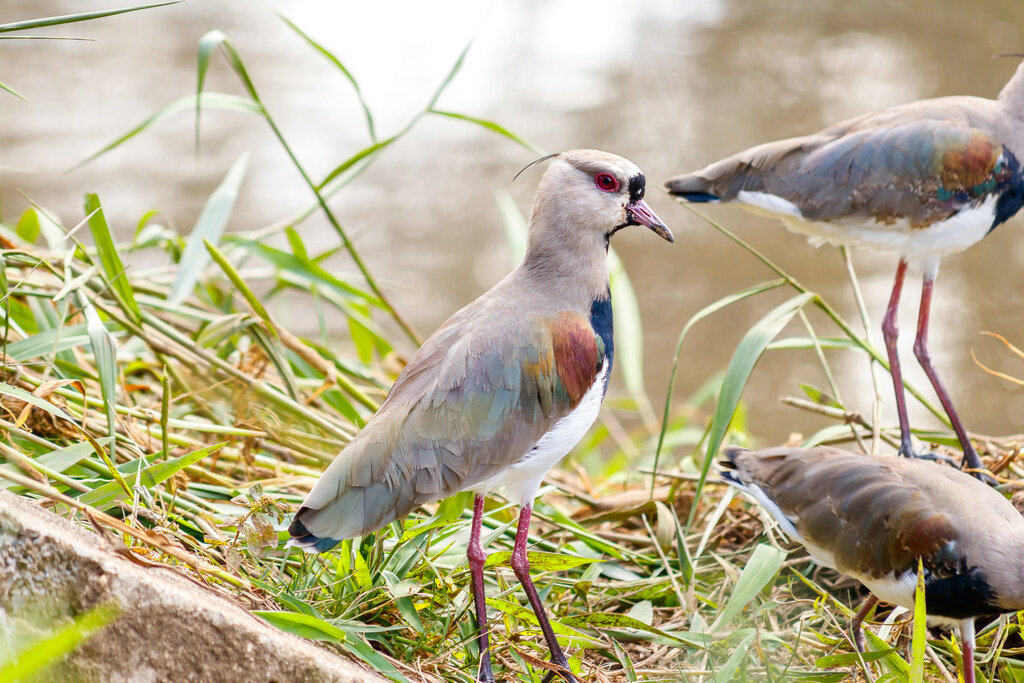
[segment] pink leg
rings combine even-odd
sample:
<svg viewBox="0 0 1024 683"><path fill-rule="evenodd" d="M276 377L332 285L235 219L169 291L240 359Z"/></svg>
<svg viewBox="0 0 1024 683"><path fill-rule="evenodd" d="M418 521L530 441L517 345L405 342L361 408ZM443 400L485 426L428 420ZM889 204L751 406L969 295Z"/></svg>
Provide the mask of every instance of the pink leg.
<svg viewBox="0 0 1024 683"><path fill-rule="evenodd" d="M537 618L551 655L551 661L566 670L561 675L570 683L577 683L575 678L568 672L568 662L557 640L548 620L540 598L530 576L527 549L527 541L532 509L530 505L523 505L520 511L515 542L510 561L511 565L527 596L533 610ZM550 681L551 673L543 680Z"/></svg>
<svg viewBox="0 0 1024 683"><path fill-rule="evenodd" d="M964 454L961 468L965 465L972 469L983 469L984 465L974 449L948 394L932 363L928 346L928 330L934 279L934 275L926 275L923 281L916 340L914 346L914 353L929 379L942 405L950 419L951 424L961 444Z"/></svg>
<svg viewBox="0 0 1024 683"><path fill-rule="evenodd" d="M960 623L960 632L962 656L962 666L964 683L975 683L974 660L975 630L973 618L969 618Z"/></svg>
<svg viewBox="0 0 1024 683"><path fill-rule="evenodd" d="M487 683L494 683L495 679L492 672L488 638L489 632L486 615L486 607L483 574L484 565L487 557L480 542L480 538L484 505L484 496L476 495L474 501L474 510L469 543L467 549L467 555L471 570L472 586L478 629L478 638L480 657L477 680Z"/></svg>
<svg viewBox="0 0 1024 683"><path fill-rule="evenodd" d="M864 637L862 629L863 621L874 607L880 600L872 594L869 594L851 620L850 624L850 628L856 649L861 653L865 652L865 646Z"/></svg>
<svg viewBox="0 0 1024 683"><path fill-rule="evenodd" d="M883 320L882 329L885 344L890 365L890 371L894 385L898 416L901 433L901 443L899 451L899 455L907 457L914 457L902 378L897 349L898 330L897 319L898 306L907 267L907 262L902 258L898 265L888 306Z"/></svg>

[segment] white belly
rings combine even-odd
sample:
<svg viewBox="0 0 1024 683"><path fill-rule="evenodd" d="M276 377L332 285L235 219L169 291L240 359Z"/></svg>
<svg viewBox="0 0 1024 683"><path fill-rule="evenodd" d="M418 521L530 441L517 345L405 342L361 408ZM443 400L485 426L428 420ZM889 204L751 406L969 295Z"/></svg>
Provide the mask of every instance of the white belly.
<svg viewBox="0 0 1024 683"><path fill-rule="evenodd" d="M486 495L489 491L499 490L510 501L522 505L531 504L546 473L554 466L579 442L596 420L603 400L609 367L607 358L594 383L573 411L555 423L523 458L489 478L469 488L477 494Z"/></svg>
<svg viewBox="0 0 1024 683"><path fill-rule="evenodd" d="M977 207L963 210L946 220L924 227L913 227L904 219L889 224L872 221L867 222L853 220L829 222L806 221L797 207L787 200L769 193L741 191L736 197L744 206L760 213L767 212L783 220L789 229L808 236L815 246L825 243L845 244L879 251L894 252L907 259L913 269L924 272L935 271L941 258L947 255L960 252L979 241L990 231L995 215L997 197L992 195Z"/></svg>

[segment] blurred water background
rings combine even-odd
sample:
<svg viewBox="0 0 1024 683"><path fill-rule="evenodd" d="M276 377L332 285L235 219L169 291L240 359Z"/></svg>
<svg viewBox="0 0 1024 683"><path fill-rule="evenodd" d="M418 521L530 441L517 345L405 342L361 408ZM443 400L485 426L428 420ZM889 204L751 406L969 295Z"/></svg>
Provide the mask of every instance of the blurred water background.
<svg viewBox="0 0 1024 683"><path fill-rule="evenodd" d="M1024 4L1018 0L926 1L717 0L620 2L559 0L402 2L189 0L178 5L45 31L92 41L0 41L0 79L30 99L28 103L0 93L0 208L9 222L27 207L26 195L73 225L82 218L82 193L98 191L112 225L127 239L146 210L155 209L182 234L188 233L207 197L240 154L251 152L250 168L229 229L250 230L279 221L310 201L310 194L261 119L250 115L204 112L200 151L195 151L191 113L170 117L111 153L69 173L68 169L167 104L196 89L196 40L209 29L222 29L239 49L258 90L303 161L317 178L369 143L361 109L347 82L280 20L283 14L340 57L362 85L382 138L398 130L427 101L469 40L475 40L462 69L437 106L495 121L547 151L589 146L619 153L638 163L649 176L649 202L677 233L671 248L644 230L624 231L614 242L638 293L643 318L645 378L652 402L663 402L676 339L687 318L713 300L773 276L762 265L659 192L660 181L759 142L811 132L841 118L908 101L953 93L994 97L1018 64L993 54L1024 50ZM481 128L442 118L427 118L331 202L371 267L423 335L503 276L513 263L495 196L507 191L526 213L540 171L511 177L535 155ZM934 356L970 431L1002 435L1024 431L1024 389L982 372L971 359L971 350L997 370L1024 377L1024 363L980 331L991 329L1024 346L1024 219L1020 215L968 252L945 260L938 280L931 338ZM839 250L811 247L776 221L728 207L711 207L706 212L744 237L855 321L856 308ZM763 358L746 393L751 429L767 445L826 425L821 419L778 405L778 396L799 394L798 381L826 386L812 352L775 351ZM676 396L684 398L724 367L744 331L791 292L777 292L729 308L699 325L685 344ZM894 256L854 253L872 320L875 341L896 263ZM870 411L873 390L863 354L830 352L844 400L855 409ZM0 21L110 8L97 0L3 0ZM915 278L903 293L901 351L910 381L928 386L911 353L919 287ZM329 249L338 237L319 215L300 226L310 249ZM315 318L281 300L274 313L294 329L315 334ZM222 60L215 60L206 89L243 93ZM888 377L882 383L888 424L895 422ZM937 426L937 421L915 406L915 427ZM355 269L340 257L334 266L347 275Z"/></svg>

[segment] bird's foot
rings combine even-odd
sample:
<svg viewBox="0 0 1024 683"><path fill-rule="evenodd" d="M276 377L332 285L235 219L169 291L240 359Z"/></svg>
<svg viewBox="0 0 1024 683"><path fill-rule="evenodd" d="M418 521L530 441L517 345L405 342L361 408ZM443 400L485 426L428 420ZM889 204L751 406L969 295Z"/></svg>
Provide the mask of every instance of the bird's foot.
<svg viewBox="0 0 1024 683"><path fill-rule="evenodd" d="M910 445L904 444L900 449L898 454L903 457L907 457L942 463L959 469L968 468L966 472L988 486L995 487L999 485L999 481L986 470L984 469L984 465L973 449L969 455L965 455L962 461L958 461L955 457L949 455L930 452L922 453L916 453Z"/></svg>
<svg viewBox="0 0 1024 683"><path fill-rule="evenodd" d="M1000 482L993 476L983 469L971 469L966 472L983 483L993 488L999 486Z"/></svg>
<svg viewBox="0 0 1024 683"><path fill-rule="evenodd" d="M958 461L953 457L949 455L930 452L922 453L914 453L912 452L908 455L901 451L900 455L928 461L942 463L954 467L959 467Z"/></svg>
<svg viewBox="0 0 1024 683"><path fill-rule="evenodd" d="M999 485L999 481L987 471L985 465L969 440L964 440L964 456L959 466L983 483L991 487L995 487Z"/></svg>
<svg viewBox="0 0 1024 683"><path fill-rule="evenodd" d="M542 683L550 683L557 676L563 677L567 683L579 683L578 679L571 673L567 667L561 667L561 670L550 670L542 680Z"/></svg>

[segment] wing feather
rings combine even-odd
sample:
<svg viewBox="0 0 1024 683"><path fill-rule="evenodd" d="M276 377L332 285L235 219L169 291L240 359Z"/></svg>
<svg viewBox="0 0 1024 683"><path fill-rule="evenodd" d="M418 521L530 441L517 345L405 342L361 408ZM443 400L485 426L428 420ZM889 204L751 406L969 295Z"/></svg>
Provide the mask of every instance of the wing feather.
<svg viewBox="0 0 1024 683"><path fill-rule="evenodd" d="M600 342L586 317L566 312L554 317L501 315L499 324L481 323L463 309L427 341L402 372L377 414L328 468L308 496L290 528L297 544L323 550L327 539L338 540L368 533L422 505L473 486L522 458L555 423L572 411L595 381L602 361Z"/></svg>

